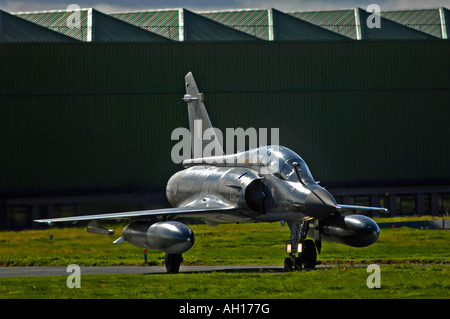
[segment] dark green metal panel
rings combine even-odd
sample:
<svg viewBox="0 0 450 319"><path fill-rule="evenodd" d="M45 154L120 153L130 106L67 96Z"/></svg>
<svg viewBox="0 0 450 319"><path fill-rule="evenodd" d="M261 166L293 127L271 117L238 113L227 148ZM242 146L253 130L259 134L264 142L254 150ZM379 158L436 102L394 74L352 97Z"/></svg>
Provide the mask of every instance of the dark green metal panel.
<svg viewBox="0 0 450 319"><path fill-rule="evenodd" d="M0 190L2 194L123 189L150 189L164 186L170 175L182 167L171 162L170 152L176 141L171 141L171 133L175 128L188 126L186 107L181 98L184 93L184 75L189 71L193 72L199 86L206 96L206 105L213 124L224 132L227 127L279 128L280 143L298 152L308 163L314 177L325 185L332 185L448 183L450 179L449 117L450 83L449 41L440 40L422 41L313 42L231 43L74 44L5 44L0 46L0 125L2 132L0 139Z"/></svg>

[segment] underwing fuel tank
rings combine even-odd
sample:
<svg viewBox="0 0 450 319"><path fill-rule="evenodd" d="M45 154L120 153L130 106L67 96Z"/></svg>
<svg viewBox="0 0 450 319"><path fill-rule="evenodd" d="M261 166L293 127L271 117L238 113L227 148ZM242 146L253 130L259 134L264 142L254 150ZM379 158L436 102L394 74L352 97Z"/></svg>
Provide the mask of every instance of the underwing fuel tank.
<svg viewBox="0 0 450 319"><path fill-rule="evenodd" d="M368 246L376 242L379 237L380 231L377 223L367 216L354 214L356 215L339 216L341 215L333 215L319 221L319 226L321 238L323 241L340 243L354 247L363 247Z"/></svg>
<svg viewBox="0 0 450 319"><path fill-rule="evenodd" d="M154 223L142 221L136 221L126 226L123 230L122 237L132 245L142 248L153 249L165 252L169 254L180 254L187 251L193 246L195 237L193 231L186 225L180 222L175 221L159 222Z"/></svg>

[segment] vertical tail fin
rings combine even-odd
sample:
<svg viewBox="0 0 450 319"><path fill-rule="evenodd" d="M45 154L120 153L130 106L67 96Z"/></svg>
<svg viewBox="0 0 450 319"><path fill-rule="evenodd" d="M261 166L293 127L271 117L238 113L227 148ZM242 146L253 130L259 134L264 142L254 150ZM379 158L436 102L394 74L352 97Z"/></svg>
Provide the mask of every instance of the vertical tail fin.
<svg viewBox="0 0 450 319"><path fill-rule="evenodd" d="M214 154L204 154L207 155L223 155L222 137L220 132L216 131L212 125L204 104L204 97L203 93L200 93L193 76L190 71L185 77L185 81L186 93L183 99L188 105L189 126L191 138L191 145L192 157L195 158L203 157L205 150L205 146L208 146L208 150L210 153L213 147L215 150ZM217 138L219 134L221 138Z"/></svg>

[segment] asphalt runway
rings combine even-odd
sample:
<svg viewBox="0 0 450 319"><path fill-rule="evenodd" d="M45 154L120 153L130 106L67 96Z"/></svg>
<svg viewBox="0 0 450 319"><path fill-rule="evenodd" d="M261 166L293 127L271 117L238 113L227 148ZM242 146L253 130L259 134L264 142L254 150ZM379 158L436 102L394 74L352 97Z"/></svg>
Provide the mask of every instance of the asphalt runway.
<svg viewBox="0 0 450 319"><path fill-rule="evenodd" d="M180 273L188 274L193 273L223 272L228 273L284 273L284 265L226 265L204 266L182 266L180 268ZM156 275L163 274L168 275L164 266L80 266L80 275L102 275L121 274L144 275ZM0 267L0 278L47 276L69 276L74 272L70 270L68 272L66 267ZM328 269L340 266L338 265L331 265L316 265L316 269ZM363 264L341 264L342 267L366 267L369 265ZM432 266L436 264L418 264L415 266ZM380 266L393 266L388 264L380 264ZM302 271L310 271L315 269L305 269ZM450 264L443 264L449 266Z"/></svg>
<svg viewBox="0 0 450 319"><path fill-rule="evenodd" d="M242 273L265 272L284 272L283 265L277 265L271 266L265 265L226 265L222 266L180 266L180 273L218 272L238 272ZM88 266L90 267L81 266L80 269L81 275L86 274L129 274L144 275L167 274L166 270L164 266ZM67 267L0 267L0 278L11 277L44 276L67 276L73 273L71 271L67 271Z"/></svg>

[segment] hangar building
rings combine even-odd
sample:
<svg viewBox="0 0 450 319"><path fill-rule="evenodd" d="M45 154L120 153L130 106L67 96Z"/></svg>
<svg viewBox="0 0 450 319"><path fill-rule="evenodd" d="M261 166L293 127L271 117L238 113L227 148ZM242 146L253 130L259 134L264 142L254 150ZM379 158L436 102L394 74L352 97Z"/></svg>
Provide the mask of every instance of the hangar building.
<svg viewBox="0 0 450 319"><path fill-rule="evenodd" d="M206 98L205 102L213 124L224 132L226 128L279 128L279 143L294 150L307 162L314 177L335 196L339 203L383 206L391 209L391 215L433 215L448 214L450 207L450 44L450 11L446 8L382 11L379 17L361 8L328 11L284 12L274 9L260 9L196 12L181 8L132 12L104 13L92 8L87 9L8 13L0 10L0 128L0 229L34 228L33 219L150 208L166 206L165 185L169 177L183 167L171 161L171 149L178 141L171 139L172 130L188 126L186 107L181 99L184 93L184 75L191 70Z"/></svg>

